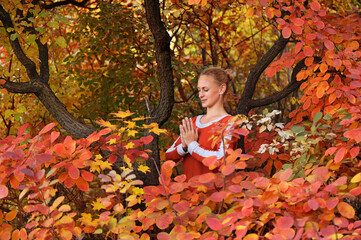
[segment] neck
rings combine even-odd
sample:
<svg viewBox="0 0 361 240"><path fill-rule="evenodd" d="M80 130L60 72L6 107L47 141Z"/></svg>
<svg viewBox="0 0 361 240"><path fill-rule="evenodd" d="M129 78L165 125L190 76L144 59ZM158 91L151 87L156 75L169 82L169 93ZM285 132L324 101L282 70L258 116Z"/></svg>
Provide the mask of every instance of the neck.
<svg viewBox="0 0 361 240"><path fill-rule="evenodd" d="M207 108L207 111L206 115L210 117L213 116L222 116L226 114L227 114L227 113L223 105L223 103L219 104L213 106L209 108Z"/></svg>

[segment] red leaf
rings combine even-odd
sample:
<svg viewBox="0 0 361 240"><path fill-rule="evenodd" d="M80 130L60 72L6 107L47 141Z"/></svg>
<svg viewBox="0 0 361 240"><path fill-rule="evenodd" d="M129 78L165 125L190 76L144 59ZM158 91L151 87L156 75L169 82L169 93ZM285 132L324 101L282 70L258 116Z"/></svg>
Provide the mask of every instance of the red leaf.
<svg viewBox="0 0 361 240"><path fill-rule="evenodd" d="M303 20L299 18L295 18L293 21L294 25L298 26L302 26L304 24L304 20Z"/></svg>
<svg viewBox="0 0 361 240"><path fill-rule="evenodd" d="M361 88L361 82L359 81L352 81L350 84L351 87L354 88Z"/></svg>
<svg viewBox="0 0 361 240"><path fill-rule="evenodd" d="M328 149L327 149L325 153L325 156L331 155L338 149L336 147L332 147Z"/></svg>
<svg viewBox="0 0 361 240"><path fill-rule="evenodd" d="M28 128L29 124L30 123L27 123L23 125L18 129L17 135L18 137L23 135L27 128Z"/></svg>
<svg viewBox="0 0 361 240"><path fill-rule="evenodd" d="M221 221L214 217L210 217L209 219L208 217L206 221L208 225L212 230L218 231L222 229L223 227L222 223L221 222Z"/></svg>
<svg viewBox="0 0 361 240"><path fill-rule="evenodd" d="M361 194L361 187L357 187L349 191L349 193L355 196L357 196Z"/></svg>
<svg viewBox="0 0 361 240"><path fill-rule="evenodd" d="M317 1L313 1L310 5L311 9L315 11L319 11L321 7L319 3Z"/></svg>
<svg viewBox="0 0 361 240"><path fill-rule="evenodd" d="M303 53L304 51L305 56L311 57L311 55L312 57L314 52L313 49L309 46L304 46Z"/></svg>
<svg viewBox="0 0 361 240"><path fill-rule="evenodd" d="M157 240L171 240L171 238L168 233L162 232L161 232L157 234Z"/></svg>
<svg viewBox="0 0 361 240"><path fill-rule="evenodd" d="M162 215L157 218L156 219L156 224L158 228L163 230L164 229L165 229L172 223L173 219L172 213L167 213L163 215Z"/></svg>
<svg viewBox="0 0 361 240"><path fill-rule="evenodd" d="M51 123L47 125L39 132L38 136L39 135L41 135L51 130L55 125L55 123Z"/></svg>
<svg viewBox="0 0 361 240"><path fill-rule="evenodd" d="M204 183L214 182L216 178L215 174L213 173L205 173L207 174L203 174L199 176L199 182Z"/></svg>
<svg viewBox="0 0 361 240"><path fill-rule="evenodd" d="M7 197L8 193L8 188L4 185L0 185L0 199Z"/></svg>
<svg viewBox="0 0 361 240"><path fill-rule="evenodd" d="M318 200L313 198L309 200L308 201L307 203L309 207L313 210L317 210L319 207L319 202L317 201Z"/></svg>
<svg viewBox="0 0 361 240"><path fill-rule="evenodd" d="M41 154L39 154L35 156L36 161L40 163L45 163L51 161L53 156L49 154L43 153Z"/></svg>
<svg viewBox="0 0 361 240"><path fill-rule="evenodd" d="M86 181L81 177L79 177L76 181L75 183L76 185L80 190L85 192L89 190L89 185L87 181Z"/></svg>
<svg viewBox="0 0 361 240"><path fill-rule="evenodd" d="M175 203L173 207L176 211L180 212L184 212L188 211L190 205L189 202L185 201L182 201L176 204Z"/></svg>
<svg viewBox="0 0 361 240"><path fill-rule="evenodd" d="M359 152L360 152L360 148L358 147L353 147L350 151L350 153L351 157L356 158L354 157L358 156Z"/></svg>
<svg viewBox="0 0 361 240"><path fill-rule="evenodd" d="M341 59L335 59L332 64L334 64L332 65L336 68L339 68L342 64L342 63Z"/></svg>
<svg viewBox="0 0 361 240"><path fill-rule="evenodd" d="M334 209L338 203L339 201L339 199L337 198L332 198L328 200L327 199L326 206L328 210L330 210Z"/></svg>
<svg viewBox="0 0 361 240"><path fill-rule="evenodd" d="M338 163L342 161L344 157L346 152L346 148L345 147L341 147L338 151L335 156L335 160L334 158L335 163Z"/></svg>
<svg viewBox="0 0 361 240"><path fill-rule="evenodd" d="M153 136L149 135L150 136L142 137L140 138L140 142L141 140L144 144L148 144L153 141Z"/></svg>
<svg viewBox="0 0 361 240"><path fill-rule="evenodd" d="M291 35L291 31L290 27L286 26L288 27L283 28L282 30L282 34L283 38L289 38Z"/></svg>
<svg viewBox="0 0 361 240"><path fill-rule="evenodd" d="M176 182L180 182L180 183L185 181L186 179L186 175L184 174L180 175L179 175L174 178L174 179Z"/></svg>
<svg viewBox="0 0 361 240"><path fill-rule="evenodd" d="M334 49L334 43L331 41L327 39L325 39L324 44L325 45L327 49L332 50Z"/></svg>
<svg viewBox="0 0 361 240"><path fill-rule="evenodd" d="M75 165L70 164L70 167L68 169L68 173L71 178L75 180L79 178L80 174L80 173L79 169L74 166Z"/></svg>
<svg viewBox="0 0 361 240"><path fill-rule="evenodd" d="M224 199L227 194L227 192L225 191L221 191L219 192L215 192L211 194L210 199L212 201L216 202L220 202Z"/></svg>
<svg viewBox="0 0 361 240"><path fill-rule="evenodd" d="M358 129L354 129L346 131L343 135L347 138L354 139L357 143L361 142L361 128L356 128Z"/></svg>
<svg viewBox="0 0 361 240"><path fill-rule="evenodd" d="M216 156L210 156L212 157L208 157L202 160L202 162L205 166L210 167L208 168L212 170L214 169L220 165L220 160L219 162Z"/></svg>
<svg viewBox="0 0 361 240"><path fill-rule="evenodd" d="M281 229L284 229L292 227L294 223L294 219L291 217L282 217L278 218L276 222L276 226Z"/></svg>
<svg viewBox="0 0 361 240"><path fill-rule="evenodd" d="M235 164L233 163L229 163L225 166L223 166L221 171L223 175L227 176L231 174L235 171L236 167L235 169Z"/></svg>
<svg viewBox="0 0 361 240"><path fill-rule="evenodd" d="M51 143L52 143L59 137L60 133L60 132L53 131L52 133L51 131L51 137L50 140L51 138Z"/></svg>

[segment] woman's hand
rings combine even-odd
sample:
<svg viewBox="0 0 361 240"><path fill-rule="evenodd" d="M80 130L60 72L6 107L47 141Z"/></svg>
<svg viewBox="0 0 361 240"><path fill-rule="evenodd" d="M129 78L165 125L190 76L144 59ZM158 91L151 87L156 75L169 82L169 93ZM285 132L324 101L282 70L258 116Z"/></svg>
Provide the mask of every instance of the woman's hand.
<svg viewBox="0 0 361 240"><path fill-rule="evenodd" d="M189 144L190 143L194 141L198 141L198 133L197 129L195 129L191 120L192 119L186 118L182 120L182 124L180 126L180 132L181 136L182 144L183 149L187 148Z"/></svg>

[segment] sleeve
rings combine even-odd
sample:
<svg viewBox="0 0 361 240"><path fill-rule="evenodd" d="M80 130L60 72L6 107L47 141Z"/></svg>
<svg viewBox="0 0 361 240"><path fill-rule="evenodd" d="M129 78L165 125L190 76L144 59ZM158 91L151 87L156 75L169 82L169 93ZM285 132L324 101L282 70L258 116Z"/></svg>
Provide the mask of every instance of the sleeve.
<svg viewBox="0 0 361 240"><path fill-rule="evenodd" d="M202 162L205 158L213 156L216 156L218 160L222 160L227 149L231 148L235 149L237 142L237 138L233 136L229 133L224 137L224 141L220 142L219 147L215 150L208 149L201 145L197 142L195 141L191 142L188 146L188 152L198 161ZM229 132L233 127L234 123L229 123L227 128L227 132ZM225 149L223 143L223 142L225 143Z"/></svg>
<svg viewBox="0 0 361 240"><path fill-rule="evenodd" d="M181 139L179 136L176 141L173 144L166 152L166 159L169 160L179 160L187 154L189 152L185 152L182 147L181 140Z"/></svg>

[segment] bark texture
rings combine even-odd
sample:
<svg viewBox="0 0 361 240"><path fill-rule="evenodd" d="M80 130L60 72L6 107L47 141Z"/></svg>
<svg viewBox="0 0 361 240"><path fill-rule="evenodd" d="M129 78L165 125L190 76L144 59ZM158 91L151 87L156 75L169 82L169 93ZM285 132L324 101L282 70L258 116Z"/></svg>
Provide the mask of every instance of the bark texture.
<svg viewBox="0 0 361 240"><path fill-rule="evenodd" d="M164 24L161 18L159 3L159 0L145 0L144 2L147 22L154 38L155 49L155 53L158 71L158 78L160 89L160 100L158 104L150 113L151 118L149 119L148 123L156 122L160 126L167 121L171 114L174 103L174 82L171 62L170 37ZM145 185L154 185L158 184L158 175L156 167L160 168L160 160L158 144L159 138L156 134L151 134L154 138L153 142L146 147L151 150L150 158L147 162L148 167L150 167L151 172L146 175L146 179L144 181Z"/></svg>
<svg viewBox="0 0 361 240"><path fill-rule="evenodd" d="M25 68L30 81L28 82L18 83L12 82L7 79L6 83L1 86L11 93L33 93L37 96L44 106L48 109L50 113L69 134L76 138L81 138L86 137L96 130L94 127L81 123L70 114L65 107L59 100L49 86L49 77L48 48L47 44L42 44L40 40L35 40L38 48L39 73L36 68L36 65L24 52L18 39L11 40L10 36L14 33L14 26L10 14L0 4L0 20L7 31L10 44L15 55ZM28 31L36 33L35 28L29 27ZM27 22L27 17L23 19Z"/></svg>

